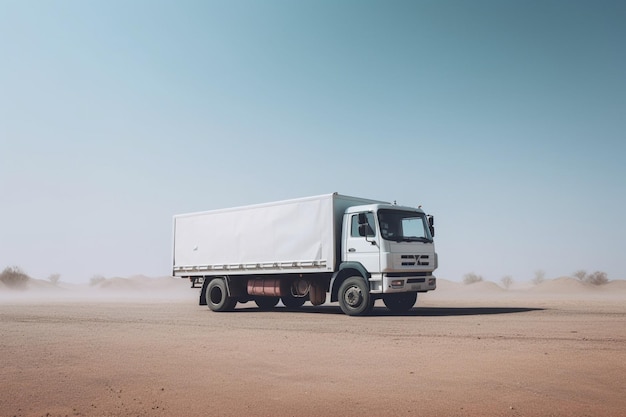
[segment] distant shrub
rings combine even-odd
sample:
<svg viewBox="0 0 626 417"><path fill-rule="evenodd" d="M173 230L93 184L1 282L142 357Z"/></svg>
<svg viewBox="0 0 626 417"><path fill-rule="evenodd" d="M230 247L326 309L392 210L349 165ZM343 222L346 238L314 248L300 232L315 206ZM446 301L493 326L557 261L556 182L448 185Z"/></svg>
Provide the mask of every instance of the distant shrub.
<svg viewBox="0 0 626 417"><path fill-rule="evenodd" d="M483 281L483 277L474 273L468 273L464 275L463 282L467 285Z"/></svg>
<svg viewBox="0 0 626 417"><path fill-rule="evenodd" d="M48 279L51 283L56 285L59 282L60 278L60 274L56 273L49 275Z"/></svg>
<svg viewBox="0 0 626 417"><path fill-rule="evenodd" d="M542 270L539 270L535 271L535 276L532 281L535 285L538 285L544 282L545 278L545 272Z"/></svg>
<svg viewBox="0 0 626 417"><path fill-rule="evenodd" d="M595 272L590 274L585 277L585 282L587 282L593 285L603 285L609 282L609 280L606 273L601 271L597 271Z"/></svg>
<svg viewBox="0 0 626 417"><path fill-rule="evenodd" d="M6 267L0 274L0 281L4 283L7 287L17 289L25 289L28 281L31 278L18 267L14 266L12 267Z"/></svg>
<svg viewBox="0 0 626 417"><path fill-rule="evenodd" d="M609 282L609 280L606 273L601 271L597 271L593 273L588 274L583 270L579 270L572 275L579 280L586 283L593 285L603 285Z"/></svg>
<svg viewBox="0 0 626 417"><path fill-rule="evenodd" d="M504 288L508 289L512 284L513 282L513 278L509 275L508 275L501 278L501 281L504 287Z"/></svg>
<svg viewBox="0 0 626 417"><path fill-rule="evenodd" d="M103 276L99 275L94 275L90 280L90 284L91 286L95 286L105 281L107 279Z"/></svg>

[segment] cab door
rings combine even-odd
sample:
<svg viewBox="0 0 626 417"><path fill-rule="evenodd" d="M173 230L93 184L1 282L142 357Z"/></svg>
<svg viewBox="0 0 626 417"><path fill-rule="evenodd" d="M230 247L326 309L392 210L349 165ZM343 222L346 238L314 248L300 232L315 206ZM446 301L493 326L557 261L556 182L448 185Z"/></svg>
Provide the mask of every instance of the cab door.
<svg viewBox="0 0 626 417"><path fill-rule="evenodd" d="M355 213L349 214L348 229L346 235L344 254L344 259L349 262L359 262L371 273L380 273L380 255L379 240L380 238L378 233L374 214L370 212L364 212L362 213Z"/></svg>

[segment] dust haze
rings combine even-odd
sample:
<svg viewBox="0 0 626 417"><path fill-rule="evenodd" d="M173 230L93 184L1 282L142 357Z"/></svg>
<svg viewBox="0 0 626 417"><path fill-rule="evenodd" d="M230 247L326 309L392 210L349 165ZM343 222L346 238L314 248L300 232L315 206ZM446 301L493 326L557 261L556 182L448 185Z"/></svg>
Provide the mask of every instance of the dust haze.
<svg viewBox="0 0 626 417"><path fill-rule="evenodd" d="M0 301L5 302L24 303L35 302L40 303L77 302L86 301L95 303L100 302L160 301L197 300L196 294L190 290L190 281L172 277L148 277L139 275L126 278L122 277L107 278L99 276L94 276L89 283L78 284L61 282L54 283L44 280L30 278L23 288L9 288L0 281Z"/></svg>
<svg viewBox="0 0 626 417"><path fill-rule="evenodd" d="M191 289L189 281L170 277L152 278L140 276L125 278L104 278L93 284L75 285L30 279L26 288L16 291L0 285L0 329L2 336L2 377L0 384L0 416L292 416L387 416L408 415L431 416L552 416L625 415L626 352L626 280L616 280L597 286L566 277L549 279L539 284L514 283L508 288L486 280L468 285L439 279L437 291L419 295L416 306L406 314L393 315L378 301L371 317L348 317L334 303L315 307L307 304L299 311L288 311L280 304L272 311L260 311L254 303L239 304L233 313L215 313L198 304L199 289Z"/></svg>

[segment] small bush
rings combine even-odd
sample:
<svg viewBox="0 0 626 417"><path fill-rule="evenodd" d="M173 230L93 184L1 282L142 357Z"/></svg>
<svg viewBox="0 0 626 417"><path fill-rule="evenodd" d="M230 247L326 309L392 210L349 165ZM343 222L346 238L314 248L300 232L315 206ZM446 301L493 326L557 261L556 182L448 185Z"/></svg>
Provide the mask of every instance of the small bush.
<svg viewBox="0 0 626 417"><path fill-rule="evenodd" d="M585 277L585 282L587 282L593 285L603 285L609 282L609 280L606 273L601 271L597 271L595 272L590 274Z"/></svg>
<svg viewBox="0 0 626 417"><path fill-rule="evenodd" d="M574 273L573 276L582 282L584 282L593 285L603 285L609 282L609 280L606 273L601 271L597 271L593 273L587 274L587 272L583 270L579 270Z"/></svg>
<svg viewBox="0 0 626 417"><path fill-rule="evenodd" d="M535 285L537 285L543 283L545 279L545 272L542 270L539 270L535 271L535 276L532 281Z"/></svg>
<svg viewBox="0 0 626 417"><path fill-rule="evenodd" d="M508 275L501 278L501 281L504 287L504 288L508 289L513 283L513 278L509 275Z"/></svg>
<svg viewBox="0 0 626 417"><path fill-rule="evenodd" d="M55 274L51 274L48 278L48 279L51 283L55 285L59 282L60 278L60 274L56 273Z"/></svg>
<svg viewBox="0 0 626 417"><path fill-rule="evenodd" d="M90 280L90 284L91 286L95 286L105 281L107 279L103 276L99 275L94 275Z"/></svg>
<svg viewBox="0 0 626 417"><path fill-rule="evenodd" d="M22 289L26 288L27 282L29 281L30 277L22 271L19 267L14 266L12 267L6 267L0 274L0 281L4 283L7 287L17 289Z"/></svg>
<svg viewBox="0 0 626 417"><path fill-rule="evenodd" d="M469 273L464 275L463 282L467 285L483 281L483 277L474 273Z"/></svg>

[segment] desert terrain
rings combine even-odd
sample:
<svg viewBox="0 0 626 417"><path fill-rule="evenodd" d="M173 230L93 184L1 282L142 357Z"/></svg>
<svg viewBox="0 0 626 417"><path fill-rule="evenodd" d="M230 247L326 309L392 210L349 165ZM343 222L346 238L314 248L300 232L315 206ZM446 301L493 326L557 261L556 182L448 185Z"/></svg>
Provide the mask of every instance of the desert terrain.
<svg viewBox="0 0 626 417"><path fill-rule="evenodd" d="M369 317L347 317L335 303L313 308L308 304L296 313L278 306L274 311L259 311L254 303L240 305L232 313L215 313L197 304L198 289L190 289L188 281L169 278L107 279L95 288L35 282L24 292L0 288L0 370L0 416L446 416L626 416L626 281L619 280L600 286L587 285L570 278L549 279L538 285L517 285L507 290L489 281L466 285L439 279L437 291L419 296L416 306L408 314L392 315L380 303Z"/></svg>

